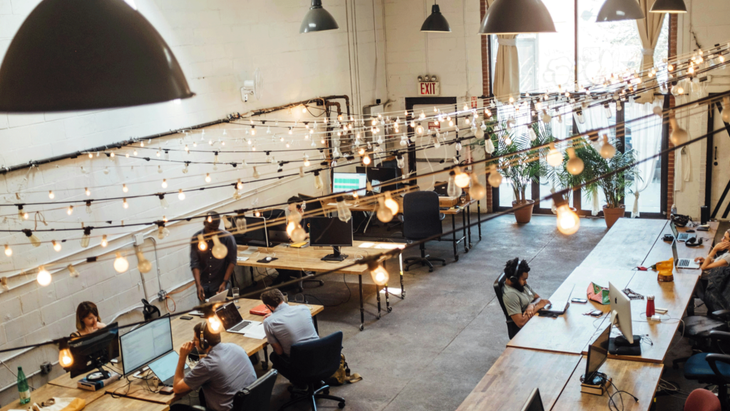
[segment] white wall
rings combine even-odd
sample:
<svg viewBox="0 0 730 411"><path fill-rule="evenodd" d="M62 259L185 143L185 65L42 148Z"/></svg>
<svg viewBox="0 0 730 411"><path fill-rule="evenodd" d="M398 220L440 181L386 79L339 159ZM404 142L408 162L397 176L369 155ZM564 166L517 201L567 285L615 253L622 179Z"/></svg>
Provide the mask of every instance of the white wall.
<svg viewBox="0 0 730 411"><path fill-rule="evenodd" d="M439 76L441 96L457 97L460 102L467 96L481 96L482 91L481 37L478 33L480 22L480 2L476 0L447 0L438 2L441 12L448 21L452 31L451 33L421 33L420 28L426 18L430 15L433 1L427 0L385 0L385 21L387 44L387 76L388 98L394 102L386 111L397 111L405 109L405 97L418 97L417 76L426 74Z"/></svg>
<svg viewBox="0 0 730 411"><path fill-rule="evenodd" d="M310 2L295 0L135 0L139 10L151 21L172 48L196 96L177 104L172 102L132 108L78 113L19 115L0 115L0 139L3 143L0 166L7 166L220 119L230 112L242 112L328 95L351 95L360 106L385 97L384 54L383 42L382 1L330 0L324 4L341 26L337 31L300 35L297 30ZM199 222L170 224L171 236L157 242L157 261L150 240L143 242L144 255L153 263L153 271L141 277L132 250L133 234L156 233L153 227L93 230L90 248L79 248L80 233L38 233L41 241L69 239L58 254L47 244L32 248L23 234L0 235L0 244L15 244L13 258L0 257L0 276L10 276L10 290L0 292L0 349L56 338L73 332L75 306L86 299L98 303L105 322L140 305L141 297L154 298L158 290L157 270L162 288L169 291L191 279L187 240L199 226ZM22 202L48 201L48 190L54 190L56 201L85 199L84 187L90 187L93 198L123 195L122 184L127 183L129 195L161 192L160 182L166 177L169 191L204 186L204 173L212 173L214 185L251 179L252 169L225 165L191 165L187 174L181 165L124 157L135 149L130 147L117 151L113 160L105 156L83 157L10 173L0 178L0 191L5 203L17 203L14 193L19 192ZM183 202L168 194L169 209L163 210L157 198L129 199L129 209L122 209L121 200L93 203L90 215L79 205L69 217L64 206L25 207L28 212L41 211L50 227L104 226L107 221L131 223L192 215L212 208L222 211L280 202L297 192L315 193L312 176L293 183L283 180L247 185L242 200L232 201L233 188L188 192ZM225 150L248 150L247 137L254 140L258 151L284 148L275 134L285 132L272 126L272 135L260 126L256 137L250 137L248 126L225 124L189 133L151 141L144 150L137 145L138 154L154 158L158 148L180 149L197 141L199 149L224 149L218 139L226 142ZM18 27L39 1L1 0L0 5L0 55L4 52ZM57 350L52 346L30 351L0 354L11 371L22 365L27 375L36 372L41 361L57 362ZM258 67L263 77L262 97L243 104L238 89ZM19 221L15 207L1 207L0 228L34 228L33 220ZM112 268L113 252L116 247L128 255L130 270L119 275ZM173 150L169 160L212 161L212 152L190 154ZM34 281L39 265L50 267L55 279L49 287L41 287ZM264 154L220 154L219 162L262 161ZM70 278L65 261L81 262L88 255L99 256L100 262L76 265L80 278ZM174 297L179 310L189 308L195 301L192 288ZM272 119L313 119L297 109L268 115ZM0 390L16 380L6 367L0 367ZM310 148L310 141L300 136L285 136L294 148ZM302 152L274 154L277 160L301 160ZM0 393L0 405L16 396L13 388ZM102 233L109 235L110 245L105 249L98 247ZM258 168L262 178L277 168L271 165ZM284 171L297 172L300 164L288 164ZM33 377L32 385L42 385L46 377ZM140 315L120 317L125 322ZM210 138L217 143L212 148L207 142ZM56 365L52 377L61 373Z"/></svg>
<svg viewBox="0 0 730 411"><path fill-rule="evenodd" d="M730 12L730 2L723 0L685 0L689 13L680 16L678 22L678 55L690 53L698 48L695 39L704 50L720 43L725 43L730 40L730 22L726 19ZM706 141L690 146L691 173L689 182L675 182L675 201L680 213L689 215L698 220L700 216L700 206L704 204L705 191ZM712 196L711 211L717 203L726 185L730 179L730 139L726 132L715 134L714 142L718 155L718 164L713 166ZM713 79L708 87L707 92L723 92L730 89L730 70L726 69L712 72ZM692 118L688 130L693 137L704 135L707 131L707 117L698 115ZM719 118L719 113L715 111L715 130L724 126ZM720 218L728 202L727 197L718 215Z"/></svg>

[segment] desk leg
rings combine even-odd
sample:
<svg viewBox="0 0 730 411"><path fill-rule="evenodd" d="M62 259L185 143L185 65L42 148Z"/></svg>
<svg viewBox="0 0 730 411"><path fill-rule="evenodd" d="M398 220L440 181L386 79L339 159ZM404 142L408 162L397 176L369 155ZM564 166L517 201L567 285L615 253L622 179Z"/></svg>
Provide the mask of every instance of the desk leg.
<svg viewBox="0 0 730 411"><path fill-rule="evenodd" d="M402 253L403 252L399 253L399 271L400 275L401 295L401 299L405 299L404 279L403 261L402 257Z"/></svg>
<svg viewBox="0 0 730 411"><path fill-rule="evenodd" d="M269 356L268 355L268 345L265 345L263 349L264 355L264 360L261 364L262 368L262 370L264 370L268 369Z"/></svg>
<svg viewBox="0 0 730 411"><path fill-rule="evenodd" d="M456 230L455 219L455 214L451 214L452 224L452 229L453 249L455 261L458 261L459 259L457 248Z"/></svg>
<svg viewBox="0 0 730 411"><path fill-rule="evenodd" d="M361 323L359 328L361 332L362 331L364 330L364 307L363 294L362 275L358 275L359 281L359 287L360 303Z"/></svg>
<svg viewBox="0 0 730 411"><path fill-rule="evenodd" d="M372 219L375 214L374 212L370 212L370 215L366 223L366 225L363 230L363 234L365 234L366 233L370 223Z"/></svg>
<svg viewBox="0 0 730 411"><path fill-rule="evenodd" d="M477 201L477 206L478 224L478 228L479 240L483 239L482 238L481 224L480 205L480 200Z"/></svg>
<svg viewBox="0 0 730 411"><path fill-rule="evenodd" d="M462 227L464 243L464 247L465 253L468 253L469 251L467 237L467 229L466 212L466 208L462 208L461 215L462 213Z"/></svg>
<svg viewBox="0 0 730 411"><path fill-rule="evenodd" d="M471 205L469 205L466 209L467 226L468 236L468 244L470 249L473 247L471 239L471 220L470 209Z"/></svg>
<svg viewBox="0 0 730 411"><path fill-rule="evenodd" d="M377 319L380 319L381 317L381 299L379 291L380 291L378 286L376 284L376 294L377 304L378 310Z"/></svg>

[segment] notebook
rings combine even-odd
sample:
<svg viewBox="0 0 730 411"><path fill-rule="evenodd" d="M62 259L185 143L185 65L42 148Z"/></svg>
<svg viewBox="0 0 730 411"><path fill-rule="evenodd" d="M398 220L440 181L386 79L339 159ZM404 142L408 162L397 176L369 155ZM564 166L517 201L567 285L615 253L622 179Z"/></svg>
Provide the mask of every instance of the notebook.
<svg viewBox="0 0 730 411"><path fill-rule="evenodd" d="M253 315L258 315L263 316L268 314L272 312L267 308L265 304L261 304L248 311Z"/></svg>

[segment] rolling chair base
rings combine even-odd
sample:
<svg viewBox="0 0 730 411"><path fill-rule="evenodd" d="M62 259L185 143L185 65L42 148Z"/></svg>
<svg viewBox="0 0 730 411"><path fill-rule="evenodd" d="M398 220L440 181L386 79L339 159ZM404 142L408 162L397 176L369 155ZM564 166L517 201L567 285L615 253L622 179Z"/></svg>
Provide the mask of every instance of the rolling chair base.
<svg viewBox="0 0 730 411"><path fill-rule="evenodd" d="M429 272L433 272L434 267L432 262L441 262L443 266L447 265L445 259L432 257L428 255L421 257L409 257L404 260L405 267L405 271L409 271L410 267L419 263L423 266L429 266Z"/></svg>
<svg viewBox="0 0 730 411"><path fill-rule="evenodd" d="M312 411L317 411L316 399L330 399L328 400L338 401L338 407L342 409L345 407L345 399L340 397L329 395L329 386L325 385L315 390L313 384L309 384L306 392L302 392L301 394L290 391L292 393L292 397L297 397L286 403L279 408L279 411L281 411L294 404L308 400L311 400L312 407Z"/></svg>

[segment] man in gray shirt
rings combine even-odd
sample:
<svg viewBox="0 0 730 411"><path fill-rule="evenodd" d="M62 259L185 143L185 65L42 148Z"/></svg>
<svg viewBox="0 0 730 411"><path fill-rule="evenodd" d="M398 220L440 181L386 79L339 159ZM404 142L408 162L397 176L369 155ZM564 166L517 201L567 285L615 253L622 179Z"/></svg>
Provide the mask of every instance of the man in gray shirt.
<svg viewBox="0 0 730 411"><path fill-rule="evenodd" d="M262 293L261 300L272 312L264 317L264 328L268 342L272 347L274 351L271 356L272 365L283 375L288 378L289 364L289 357L292 345L318 339L319 337L312 321L311 311L305 305L290 306L285 302L284 297L280 290L276 289Z"/></svg>
<svg viewBox="0 0 730 411"><path fill-rule="evenodd" d="M516 258L507 262L504 270L506 277L504 284L502 300L508 315L517 326L521 328L541 309L550 303L549 300L543 299L527 285L530 268L526 261Z"/></svg>
<svg viewBox="0 0 730 411"><path fill-rule="evenodd" d="M180 357L174 377L173 390L176 395L184 395L193 390L202 389L201 404L206 406L207 410L218 411L230 411L233 405L233 398L237 392L253 383L257 378L253 366L244 349L233 343L221 343L221 334L215 334L209 331L205 321L195 325L195 333L193 341L184 343L179 350ZM201 356L201 361L185 376L184 369L186 359L194 347ZM170 411L192 411L196 409L185 404L173 404Z"/></svg>

